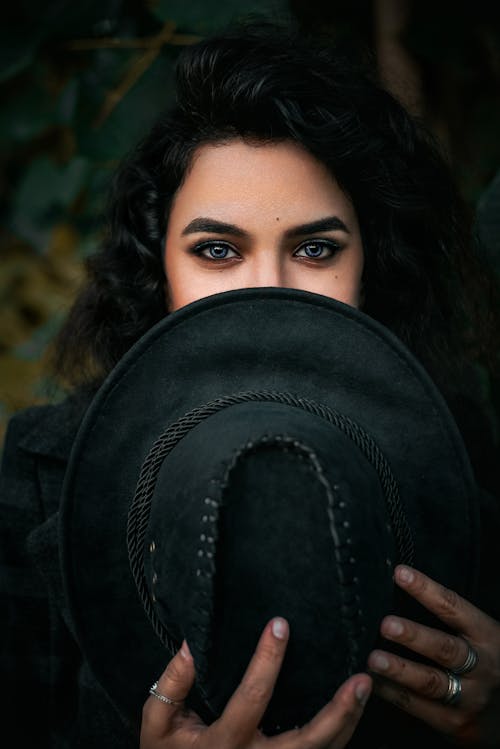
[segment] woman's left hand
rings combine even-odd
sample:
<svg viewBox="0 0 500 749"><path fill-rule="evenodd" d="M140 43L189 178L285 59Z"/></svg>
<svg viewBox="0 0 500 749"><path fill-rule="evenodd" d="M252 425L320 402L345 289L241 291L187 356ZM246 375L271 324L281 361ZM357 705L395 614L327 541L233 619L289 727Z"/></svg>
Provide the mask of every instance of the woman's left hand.
<svg viewBox="0 0 500 749"><path fill-rule="evenodd" d="M369 655L368 666L371 671L383 677L374 687L375 693L455 740L461 745L471 747L500 747L500 624L457 594L410 567L398 566L395 571L395 582L457 633L453 635L395 616L386 616L381 625L381 633L385 638L420 654L437 665L424 665L382 650L375 650ZM461 691L452 704L445 702L453 676L460 681ZM462 673L463 664L470 664L474 650L478 661Z"/></svg>

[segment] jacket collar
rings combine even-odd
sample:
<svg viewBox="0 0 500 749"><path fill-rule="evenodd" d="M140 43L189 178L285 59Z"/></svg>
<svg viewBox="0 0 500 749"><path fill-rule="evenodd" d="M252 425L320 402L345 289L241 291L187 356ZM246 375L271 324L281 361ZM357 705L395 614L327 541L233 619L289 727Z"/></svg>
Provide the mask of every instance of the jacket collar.
<svg viewBox="0 0 500 749"><path fill-rule="evenodd" d="M30 409L26 413L26 418L29 422L26 430L19 440L18 445L21 449L33 454L53 458L67 463L77 431L94 394L95 390L86 389L70 395L62 402L56 405L47 405Z"/></svg>

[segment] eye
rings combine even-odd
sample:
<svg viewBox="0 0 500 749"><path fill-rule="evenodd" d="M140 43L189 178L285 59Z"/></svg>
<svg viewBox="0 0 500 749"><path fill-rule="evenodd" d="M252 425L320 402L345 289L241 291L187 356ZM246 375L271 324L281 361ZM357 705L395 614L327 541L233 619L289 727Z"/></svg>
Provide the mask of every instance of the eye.
<svg viewBox="0 0 500 749"><path fill-rule="evenodd" d="M311 259L326 259L332 257L335 253L341 249L337 243L330 240L308 240L300 245L294 254L297 257L305 257Z"/></svg>
<svg viewBox="0 0 500 749"><path fill-rule="evenodd" d="M205 242L193 248L193 252L197 255L201 256L210 260L224 260L233 257L238 257L238 255L231 246L230 244L219 241L214 241L210 242Z"/></svg>

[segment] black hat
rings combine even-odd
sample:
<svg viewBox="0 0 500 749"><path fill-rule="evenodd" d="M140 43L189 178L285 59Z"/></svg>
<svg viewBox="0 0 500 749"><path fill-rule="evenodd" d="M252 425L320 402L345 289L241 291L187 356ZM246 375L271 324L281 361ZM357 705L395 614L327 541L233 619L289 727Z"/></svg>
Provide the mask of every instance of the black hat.
<svg viewBox="0 0 500 749"><path fill-rule="evenodd" d="M290 641L280 677L262 725L267 734L305 723L326 703L346 676L366 668L367 653L375 646L381 618L392 610L425 620L425 613L395 595L392 574L397 562L410 563L465 596L473 594L477 567L478 523L475 485L461 438L441 395L419 363L392 333L360 311L326 297L297 290L270 288L232 291L202 299L170 315L148 332L128 353L109 376L92 403L75 442L64 487L61 517L63 575L75 632L94 673L126 721L137 725L148 689L185 637L193 654L198 678L189 700L207 722L217 717L239 682L266 621L280 615L290 621Z"/></svg>

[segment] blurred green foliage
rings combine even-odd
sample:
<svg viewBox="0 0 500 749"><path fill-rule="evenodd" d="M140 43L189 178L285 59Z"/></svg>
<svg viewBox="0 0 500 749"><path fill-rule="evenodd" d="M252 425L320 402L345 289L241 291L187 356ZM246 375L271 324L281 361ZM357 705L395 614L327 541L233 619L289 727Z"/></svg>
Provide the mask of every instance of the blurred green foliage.
<svg viewBox="0 0 500 749"><path fill-rule="evenodd" d="M320 32L347 46L372 49L375 45L374 1L355 0L351 2L308 0L194 0L19 0L2 10L3 23L0 32L0 163L0 210L2 214L0 292L0 429L11 412L47 397L43 355L83 279L82 259L98 246L107 185L117 162L152 123L159 110L171 103L173 67L180 49L245 14L256 13L272 17L292 16L304 30ZM480 4L413 2L413 13L403 41L422 69L427 107L423 117L440 133L444 133L466 198L474 205L500 166L500 26L498 9L483 17Z"/></svg>
<svg viewBox="0 0 500 749"><path fill-rule="evenodd" d="M256 13L274 17L283 13L286 4L278 0L252 0L243 6L238 1L210 2L92 0L75 3L68 0L21 0L6 10L0 32L0 77L2 106L0 112L0 210L2 214L0 292L0 433L10 413L22 407L45 400L50 389L57 395L54 383L47 379L44 355L83 279L82 260L99 246L102 217L108 184L117 162L151 125L158 112L173 101L173 67L180 49L245 14Z"/></svg>

